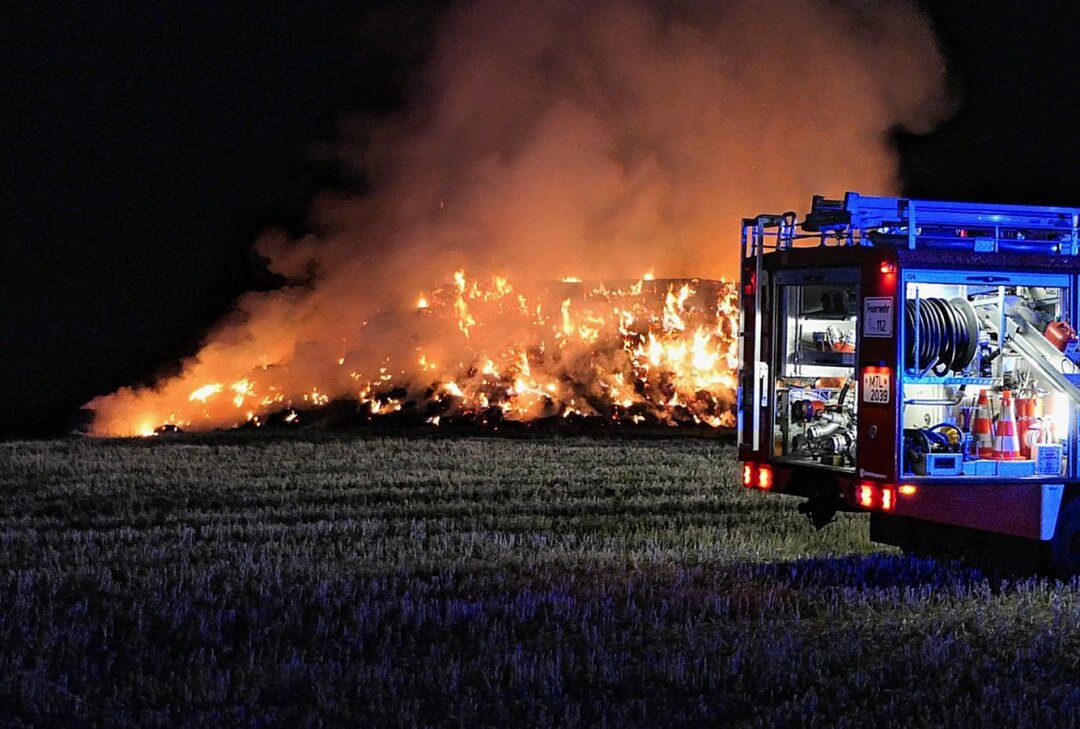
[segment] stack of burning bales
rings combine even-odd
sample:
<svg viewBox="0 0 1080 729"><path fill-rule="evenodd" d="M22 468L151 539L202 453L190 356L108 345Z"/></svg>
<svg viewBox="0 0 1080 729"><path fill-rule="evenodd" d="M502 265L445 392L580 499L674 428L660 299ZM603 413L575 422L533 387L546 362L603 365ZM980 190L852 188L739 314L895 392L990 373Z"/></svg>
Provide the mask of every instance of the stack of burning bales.
<svg viewBox="0 0 1080 729"><path fill-rule="evenodd" d="M367 323L370 342L389 341L386 357L373 346L339 353L337 364L355 384L354 394L329 399L316 387L298 399L282 397L289 376L288 367L267 368L231 383L207 383L188 396L195 412L157 426L158 433L201 427L231 394L239 416L233 427L344 427L364 424L388 428L434 426L585 431L632 425L636 431L658 427L710 432L731 427L737 359L737 297L734 285L724 281L643 277L635 281L583 282L572 278L520 288L500 276L478 282L459 272L442 285L421 294L410 311L387 310Z"/></svg>

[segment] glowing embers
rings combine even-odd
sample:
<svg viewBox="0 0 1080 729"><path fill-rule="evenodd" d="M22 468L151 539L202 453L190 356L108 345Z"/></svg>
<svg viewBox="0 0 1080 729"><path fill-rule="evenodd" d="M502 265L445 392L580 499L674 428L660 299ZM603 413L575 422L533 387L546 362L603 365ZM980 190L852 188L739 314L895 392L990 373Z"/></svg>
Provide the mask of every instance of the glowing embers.
<svg viewBox="0 0 1080 729"><path fill-rule="evenodd" d="M299 411L305 424L316 424L327 406L335 424L389 418L444 427L459 420L475 424L558 422L669 426L732 427L738 355L738 288L724 281L661 280L648 273L635 280L584 283L569 275L558 281L522 283L500 276L476 279L460 269L432 288L411 294L327 345L313 342L287 348L252 351L226 368L198 365L154 392L125 393L94 427L97 434L122 435L149 434L164 422L190 430L253 425L288 425L284 413Z"/></svg>
<svg viewBox="0 0 1080 729"><path fill-rule="evenodd" d="M612 422L676 424L687 423L716 427L733 426L731 410L737 367L737 294L734 286L725 282L688 280L659 282L650 272L633 282L585 283L573 276L531 288L514 285L503 276L479 281L458 270L448 282L421 294L424 331L417 339L414 360L421 365L396 372L389 359L384 370L395 373L361 389L361 400L379 400L386 389L404 388L407 399L426 412L426 423L443 423L448 415L528 421L550 417L588 416ZM416 397L422 386L427 394Z"/></svg>

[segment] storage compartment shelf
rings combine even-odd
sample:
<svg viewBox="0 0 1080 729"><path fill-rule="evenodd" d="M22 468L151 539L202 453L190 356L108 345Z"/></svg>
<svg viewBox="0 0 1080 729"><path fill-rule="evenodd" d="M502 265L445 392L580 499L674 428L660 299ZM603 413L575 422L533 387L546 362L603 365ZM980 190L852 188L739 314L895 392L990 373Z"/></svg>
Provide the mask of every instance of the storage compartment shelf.
<svg viewBox="0 0 1080 729"><path fill-rule="evenodd" d="M827 321L855 321L855 314L851 313L836 313L814 312L805 312L798 315L799 319L805 321L812 321L816 320Z"/></svg>
<svg viewBox="0 0 1080 729"><path fill-rule="evenodd" d="M941 377L930 375L922 376L912 375L905 373L903 377L904 382L910 384L951 385L967 385L990 386L995 384L995 378L990 377L960 376L949 376Z"/></svg>
<svg viewBox="0 0 1080 729"><path fill-rule="evenodd" d="M801 349L796 353L797 363L804 365L832 366L852 368L855 364L855 352L826 352L809 349Z"/></svg>

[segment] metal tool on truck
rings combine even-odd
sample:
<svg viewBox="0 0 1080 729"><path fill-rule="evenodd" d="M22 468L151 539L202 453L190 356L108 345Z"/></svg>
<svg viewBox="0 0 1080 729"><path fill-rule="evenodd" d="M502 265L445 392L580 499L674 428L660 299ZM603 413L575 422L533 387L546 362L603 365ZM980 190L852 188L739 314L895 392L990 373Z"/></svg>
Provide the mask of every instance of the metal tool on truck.
<svg viewBox="0 0 1080 729"><path fill-rule="evenodd" d="M741 354L737 429L744 486L805 497L799 508L821 527L839 510L870 511L870 539L927 553L961 544L1012 554L1061 574L1080 573L1080 465L1077 458L1077 408L1080 403L1080 351L1072 328L1080 301L1080 209L926 201L847 194L842 201L816 197L804 221L791 212L743 220L741 274Z"/></svg>

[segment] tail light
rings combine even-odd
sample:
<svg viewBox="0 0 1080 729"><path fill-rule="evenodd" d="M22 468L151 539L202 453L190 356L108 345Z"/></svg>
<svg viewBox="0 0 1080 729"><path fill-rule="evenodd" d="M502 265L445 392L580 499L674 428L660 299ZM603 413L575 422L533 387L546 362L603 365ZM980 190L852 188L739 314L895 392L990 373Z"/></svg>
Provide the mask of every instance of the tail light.
<svg viewBox="0 0 1080 729"><path fill-rule="evenodd" d="M771 490L773 486L773 475L770 467L748 462L743 464L743 485L747 488L754 488L766 491Z"/></svg>
<svg viewBox="0 0 1080 729"><path fill-rule="evenodd" d="M910 496L916 492L915 486L903 485L898 488L892 484L880 484L868 482L858 484L856 488L855 497L858 506L867 509L879 509L883 511L893 511L896 506L898 495Z"/></svg>
<svg viewBox="0 0 1080 729"><path fill-rule="evenodd" d="M864 483L859 486L857 497L859 505L865 508L872 508L873 502L874 490L872 485Z"/></svg>

